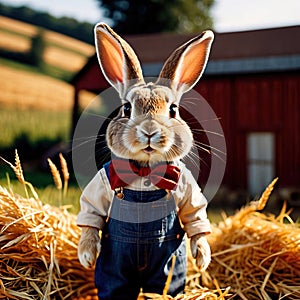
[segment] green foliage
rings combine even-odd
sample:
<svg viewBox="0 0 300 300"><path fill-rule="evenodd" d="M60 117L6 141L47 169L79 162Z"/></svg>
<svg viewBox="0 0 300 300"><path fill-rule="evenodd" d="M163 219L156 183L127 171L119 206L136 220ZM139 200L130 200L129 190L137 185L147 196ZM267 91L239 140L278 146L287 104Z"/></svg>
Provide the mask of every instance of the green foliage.
<svg viewBox="0 0 300 300"><path fill-rule="evenodd" d="M214 3L214 0L157 0L102 0L98 0L101 6L104 10L106 16L114 21L114 29L118 32L124 34L152 33L159 32L198 32L212 27L213 23L212 19L210 15L210 10Z"/></svg>
<svg viewBox="0 0 300 300"><path fill-rule="evenodd" d="M44 36L43 30L39 30L36 36L33 37L31 41L31 48L28 54L29 56L29 61L35 66L40 67L38 68L43 68L44 65L43 58L46 45L45 41Z"/></svg>

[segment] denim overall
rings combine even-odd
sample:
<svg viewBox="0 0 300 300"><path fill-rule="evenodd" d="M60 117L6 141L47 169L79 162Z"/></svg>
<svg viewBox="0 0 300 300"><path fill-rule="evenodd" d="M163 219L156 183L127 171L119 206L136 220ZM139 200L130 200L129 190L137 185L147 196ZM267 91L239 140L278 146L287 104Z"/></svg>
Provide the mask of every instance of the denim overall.
<svg viewBox="0 0 300 300"><path fill-rule="evenodd" d="M186 254L184 233L177 215L175 203L173 198L169 199L165 190L145 191L138 191L123 189L124 198L120 199L114 196L109 218L102 232L101 245L101 252L97 260L95 272L95 281L99 299L104 300L110 299L115 300L121 299L136 300L142 287L143 292L162 294L171 265L172 256L176 254L176 260L168 293L173 297L184 291L186 272ZM109 162L104 167L109 179Z"/></svg>

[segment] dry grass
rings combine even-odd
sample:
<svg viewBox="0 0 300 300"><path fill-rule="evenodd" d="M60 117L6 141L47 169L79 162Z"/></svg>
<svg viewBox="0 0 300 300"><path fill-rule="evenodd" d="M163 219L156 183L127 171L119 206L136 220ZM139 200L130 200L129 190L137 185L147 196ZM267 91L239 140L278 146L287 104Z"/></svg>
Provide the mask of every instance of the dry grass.
<svg viewBox="0 0 300 300"><path fill-rule="evenodd" d="M34 36L37 32L37 28L35 26L19 21L9 18L2 16L0 16L0 28L6 29L7 30L14 31L19 33L30 37Z"/></svg>
<svg viewBox="0 0 300 300"><path fill-rule="evenodd" d="M86 289L89 295L96 296L92 270L83 270L77 258L77 247L80 231L74 215L70 214L64 207L57 208L49 205L43 205L38 196L30 199L27 192L25 198L5 189L0 186L0 267L1 271L0 286L0 298L7 297L11 299L65 299L85 294ZM6 161L13 169L18 180L25 184L22 166L17 150L15 150L15 165ZM55 165L49 160L51 171L58 189L61 189L61 178ZM66 163L61 154L62 169L69 174ZM59 178L60 187L56 182Z"/></svg>
<svg viewBox="0 0 300 300"><path fill-rule="evenodd" d="M261 299L265 300L276 299L300 299L300 231L299 224L295 224L290 218L285 205L282 209L281 213L277 216L260 213L258 210L263 208L267 198L270 194L272 187L267 188L260 201L251 203L230 217L225 217L224 221L213 227L213 233L210 237L209 241L211 245L213 255L211 264L203 280L207 286L212 286L212 278L217 278L221 286L231 286L231 292L233 292L241 299Z"/></svg>
<svg viewBox="0 0 300 300"><path fill-rule="evenodd" d="M9 51L24 52L29 51L30 49L31 44L30 39L21 36L16 38L14 37L16 36L9 33L2 31L0 31L0 49L4 49Z"/></svg>
<svg viewBox="0 0 300 300"><path fill-rule="evenodd" d="M45 30L45 37L48 42L53 43L60 45L65 48L69 48L81 53L84 55L89 56L94 53L94 48L93 46L83 42L59 33L48 30ZM0 15L0 28L1 28L31 37L37 34L37 27L33 25L9 18Z"/></svg>
<svg viewBox="0 0 300 300"><path fill-rule="evenodd" d="M81 230L76 225L76 217L63 208L60 209L49 205L43 205L41 201L31 198L24 198L5 189L0 186L0 267L1 271L0 288L0 298L19 299L86 299L97 299L94 284L94 269L84 270L77 258L77 246ZM178 296L174 299L214 299L223 300L228 292L216 288L212 290L205 288L198 287L191 291L187 291L186 295ZM147 295L153 299L172 299L170 296ZM145 299L142 295L138 299Z"/></svg>
<svg viewBox="0 0 300 300"><path fill-rule="evenodd" d="M85 64L87 60L87 57L75 53L67 50L68 49L64 49L58 48L54 46L48 46L45 51L44 56L44 61L48 64L56 66L62 69L70 71L75 72L79 71Z"/></svg>
<svg viewBox="0 0 300 300"><path fill-rule="evenodd" d="M94 54L95 50L94 46L65 35L55 32L47 30L45 33L45 37L47 41L52 43L57 44L64 48L68 48L80 53L81 53L85 56L90 56Z"/></svg>
<svg viewBox="0 0 300 300"><path fill-rule="evenodd" d="M70 214L66 210L47 205L43 205L40 201L32 198L24 198L0 187L0 207L1 211L0 218L0 267L1 271L0 288L0 298L7 297L11 299L69 299L73 296L95 293L94 287L93 270L83 270L77 258L77 246L80 230L76 225L75 216Z"/></svg>
<svg viewBox="0 0 300 300"><path fill-rule="evenodd" d="M45 41L49 44L46 48L44 59L46 63L66 70L75 72L81 69L86 62L87 58L91 56L95 51L93 46L65 35L47 30L45 30ZM30 38L37 34L37 27L29 24L12 19L0 16L0 28L10 31L11 32L0 31L0 48L11 51L17 51L24 52L29 50L31 45ZM18 35L14 34L13 32L20 34Z"/></svg>
<svg viewBox="0 0 300 300"><path fill-rule="evenodd" d="M209 239L213 254L211 265L207 271L200 273L190 253L188 257L188 270L186 291L185 295L179 295L174 298L167 295L168 286L172 273L170 273L163 295L151 294L141 294L138 299L156 299L195 300L204 299L208 300L243 299L251 300L290 299L300 299L300 231L299 224L294 224L284 206L278 216L264 214L257 211L264 208L276 181L275 179L267 188L259 201L252 202L232 216L224 217L224 221L213 227L213 232ZM58 208L44 204L38 199L24 198L0 187L0 267L1 271L0 288L0 299L6 297L10 299L74 299L80 300L97 299L93 275L93 269L85 270L80 264L77 257L77 246L81 230L76 226L75 216L67 212L66 208ZM16 160L14 168L22 168L16 152ZM62 161L61 168L65 167Z"/></svg>
<svg viewBox="0 0 300 300"><path fill-rule="evenodd" d="M10 107L18 107L18 109L26 109L31 108L53 110L66 110L71 108L73 104L74 88L69 84L59 80L44 75L32 73L29 72L8 67L2 65L0 68L0 104ZM85 105L91 101L95 96L91 93L84 93L80 100L82 105Z"/></svg>

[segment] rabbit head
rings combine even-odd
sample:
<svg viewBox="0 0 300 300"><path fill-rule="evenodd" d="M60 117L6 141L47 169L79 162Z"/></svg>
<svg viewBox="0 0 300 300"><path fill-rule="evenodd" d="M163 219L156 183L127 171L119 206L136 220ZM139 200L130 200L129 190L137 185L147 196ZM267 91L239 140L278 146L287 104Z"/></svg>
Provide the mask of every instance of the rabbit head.
<svg viewBox="0 0 300 300"><path fill-rule="evenodd" d="M163 161L172 161L180 159L189 153L193 144L193 135L188 125L179 115L178 107L182 94L192 89L202 75L208 59L210 47L214 37L212 31L206 31L194 38L175 50L167 60L162 69L156 83L146 83L143 77L141 66L135 53L128 43L119 36L107 25L99 22L95 27L95 33L97 56L103 73L108 82L118 91L122 102L122 106L116 118L111 121L107 129L106 138L108 146L113 154L121 158L132 159L144 164L151 164Z"/></svg>

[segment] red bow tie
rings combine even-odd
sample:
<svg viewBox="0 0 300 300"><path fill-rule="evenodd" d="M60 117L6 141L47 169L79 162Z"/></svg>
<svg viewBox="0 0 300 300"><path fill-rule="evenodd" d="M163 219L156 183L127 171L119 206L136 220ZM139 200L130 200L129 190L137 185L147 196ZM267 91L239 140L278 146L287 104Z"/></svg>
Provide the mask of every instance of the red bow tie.
<svg viewBox="0 0 300 300"><path fill-rule="evenodd" d="M138 167L132 162L128 160L118 159L113 159L110 164L110 185L113 190L120 187L124 187L132 183L132 182L140 177L148 176L151 182L156 186L161 189L165 189L172 190L176 188L180 175L180 170L177 166L171 165L164 163L156 165L152 168L148 167Z"/></svg>

